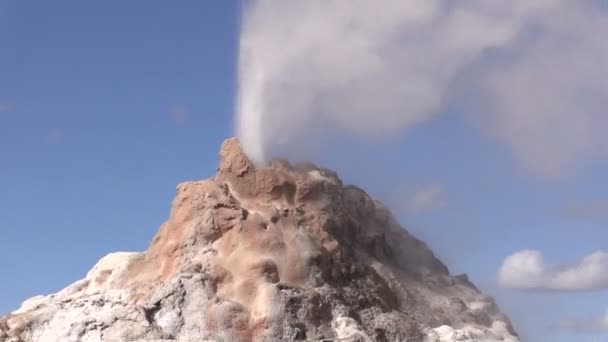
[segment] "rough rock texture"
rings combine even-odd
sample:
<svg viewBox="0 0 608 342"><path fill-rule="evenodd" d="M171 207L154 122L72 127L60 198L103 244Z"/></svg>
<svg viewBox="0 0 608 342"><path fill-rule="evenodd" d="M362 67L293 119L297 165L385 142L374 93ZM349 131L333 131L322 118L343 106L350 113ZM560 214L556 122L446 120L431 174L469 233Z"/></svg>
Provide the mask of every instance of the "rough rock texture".
<svg viewBox="0 0 608 342"><path fill-rule="evenodd" d="M335 173L307 164L293 166L284 161L276 161L263 168L255 168L241 150L238 141L230 138L221 147L218 173L213 179L179 184L168 221L163 224L145 253L114 253L103 258L84 278L56 294L31 298L23 303L20 309L0 318L0 342L35 341L226 341L237 342L260 341L393 341L429 342L450 341L518 341L508 319L501 313L492 299L481 294L465 276L452 276L426 245L403 229L384 206L356 187L343 185Z"/></svg>

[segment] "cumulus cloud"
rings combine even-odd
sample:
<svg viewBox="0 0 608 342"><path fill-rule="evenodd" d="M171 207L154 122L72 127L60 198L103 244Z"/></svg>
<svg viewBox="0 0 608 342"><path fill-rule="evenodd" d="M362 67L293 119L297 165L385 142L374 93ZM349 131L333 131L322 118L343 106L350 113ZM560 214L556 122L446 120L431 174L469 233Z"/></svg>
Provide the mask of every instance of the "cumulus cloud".
<svg viewBox="0 0 608 342"><path fill-rule="evenodd" d="M489 1L483 0L465 0L456 2L449 0L252 0L245 6L240 40L239 91L236 118L237 133L250 157L261 162L278 153L299 154L311 140L322 141L323 137L339 132L373 140L404 134L417 125L452 107L469 114L486 135L505 144L524 167L541 176L556 177L586 161L606 157L608 117L603 110L608 107L608 47L601 32L608 32L608 16L600 1L536 0Z"/></svg>
<svg viewBox="0 0 608 342"><path fill-rule="evenodd" d="M571 263L560 265L547 265L541 252L533 250L524 250L507 257L500 268L498 276L498 282L501 287L530 290L565 291L584 291L604 289L608 289L608 251L598 251Z"/></svg>
<svg viewBox="0 0 608 342"><path fill-rule="evenodd" d="M447 202L444 189L440 184L431 184L415 189L401 189L393 201L397 203L397 205L404 209L406 213L417 214L441 208L445 206Z"/></svg>
<svg viewBox="0 0 608 342"><path fill-rule="evenodd" d="M604 315L590 320L565 319L561 321L556 323L553 327L554 329L565 330L580 332L608 332L608 309Z"/></svg>

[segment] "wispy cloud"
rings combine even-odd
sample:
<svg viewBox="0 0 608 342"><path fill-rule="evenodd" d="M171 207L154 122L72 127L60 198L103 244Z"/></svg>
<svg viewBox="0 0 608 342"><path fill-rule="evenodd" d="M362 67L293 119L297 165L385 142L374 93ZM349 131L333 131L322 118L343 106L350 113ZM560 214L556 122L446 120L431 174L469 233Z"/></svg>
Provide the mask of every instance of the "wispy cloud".
<svg viewBox="0 0 608 342"><path fill-rule="evenodd" d="M417 214L441 208L447 206L447 201L444 189L441 185L435 183L412 189L404 188L399 190L394 196L393 201L398 208L410 214Z"/></svg>
<svg viewBox="0 0 608 342"><path fill-rule="evenodd" d="M182 106L174 106L170 111L171 118L177 123L182 123L186 121L189 113L188 112L187 108L186 108Z"/></svg>
<svg viewBox="0 0 608 342"><path fill-rule="evenodd" d="M0 101L0 113L10 112L9 111L11 110L11 106L8 103L1 100Z"/></svg>
<svg viewBox="0 0 608 342"><path fill-rule="evenodd" d="M599 220L608 220L608 201L590 201L588 202L570 202L563 205L560 209L560 213L564 216L570 218L585 220L590 220L594 221Z"/></svg>
<svg viewBox="0 0 608 342"><path fill-rule="evenodd" d="M61 142L64 138L64 132L58 129L53 129L48 135L48 140L51 142L56 143Z"/></svg>
<svg viewBox="0 0 608 342"><path fill-rule="evenodd" d="M552 330L565 330L579 332L608 332L608 309L603 316L598 317L588 320L564 319L556 323L552 326Z"/></svg>
<svg viewBox="0 0 608 342"><path fill-rule="evenodd" d="M563 291L586 291L604 289L608 289L608 251L598 251L573 262L559 265L547 265L541 252L534 250L524 250L507 257L499 271L498 282L501 287L528 290Z"/></svg>

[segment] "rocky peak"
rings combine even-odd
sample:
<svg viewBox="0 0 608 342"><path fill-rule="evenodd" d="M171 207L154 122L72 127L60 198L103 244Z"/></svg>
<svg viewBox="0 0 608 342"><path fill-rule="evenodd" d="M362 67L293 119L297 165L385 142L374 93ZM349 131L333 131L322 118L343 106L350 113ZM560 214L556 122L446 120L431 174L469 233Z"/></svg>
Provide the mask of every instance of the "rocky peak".
<svg viewBox="0 0 608 342"><path fill-rule="evenodd" d="M232 175L236 177L243 177L251 171L255 170L253 163L248 158L243 151L239 142L236 138L229 138L223 142L220 148L219 156L220 160L218 168L218 174L220 175L227 176Z"/></svg>
<svg viewBox="0 0 608 342"><path fill-rule="evenodd" d="M247 158L236 139L228 139L222 144L217 175L211 179L179 184L168 220L162 225L147 251L139 253L114 253L103 258L84 278L56 294L31 298L11 314L0 318L0 341L130 341L134 340L219 341L310 341L331 340L352 341L518 341L509 322L490 298L481 294L465 276L452 276L426 245L403 229L383 205L355 186L345 186L335 173L308 163L293 165L283 159L258 168Z"/></svg>

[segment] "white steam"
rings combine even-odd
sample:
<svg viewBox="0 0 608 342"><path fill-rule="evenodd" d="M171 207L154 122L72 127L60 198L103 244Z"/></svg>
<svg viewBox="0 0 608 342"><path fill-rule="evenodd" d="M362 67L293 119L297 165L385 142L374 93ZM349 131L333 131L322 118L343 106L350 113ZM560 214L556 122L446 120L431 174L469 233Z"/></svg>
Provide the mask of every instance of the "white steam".
<svg viewBox="0 0 608 342"><path fill-rule="evenodd" d="M303 153L311 141L320 141L328 132L339 132L374 139L402 134L415 125L445 111L450 106L474 116L485 133L507 144L523 164L539 174L552 176L580 161L604 155L608 141L603 131L608 128L608 47L603 40L608 28L608 15L598 0L513 0L509 1L461 0L255 0L248 2L244 11L240 44L239 95L237 113L237 133L251 158L260 162L279 152Z"/></svg>

